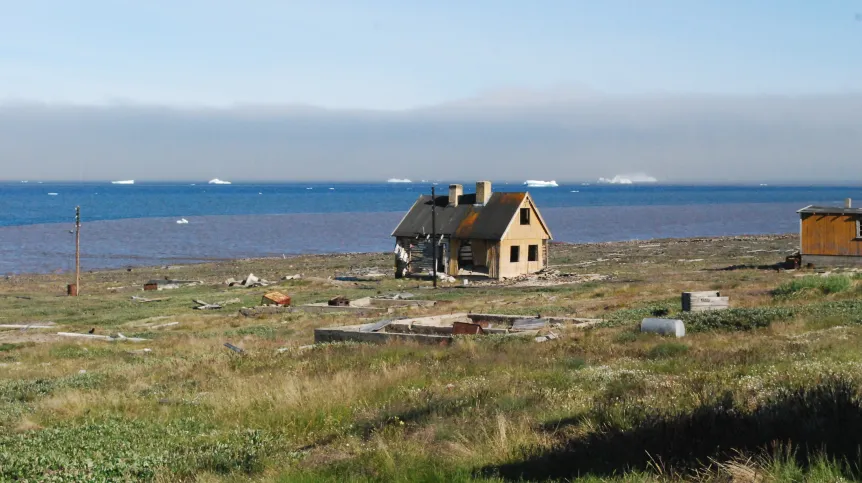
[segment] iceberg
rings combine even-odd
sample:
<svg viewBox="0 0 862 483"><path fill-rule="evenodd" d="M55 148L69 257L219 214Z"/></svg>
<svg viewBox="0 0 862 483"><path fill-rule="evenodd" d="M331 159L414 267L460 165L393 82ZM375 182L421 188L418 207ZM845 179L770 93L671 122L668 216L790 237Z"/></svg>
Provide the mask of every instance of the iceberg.
<svg viewBox="0 0 862 483"><path fill-rule="evenodd" d="M598 179L597 183L608 184L621 184L628 185L638 183L652 183L657 182L657 178L643 174L635 174L631 175L617 175L610 179L602 177Z"/></svg>
<svg viewBox="0 0 862 483"><path fill-rule="evenodd" d="M616 176L612 179L601 177L596 182L603 184L633 184L633 181L624 177Z"/></svg>
<svg viewBox="0 0 862 483"><path fill-rule="evenodd" d="M549 181L533 180L528 180L523 183L527 186L535 188L544 187L559 187L558 183L554 180Z"/></svg>
<svg viewBox="0 0 862 483"><path fill-rule="evenodd" d="M391 178L387 180L387 183L411 183L413 182L409 179L407 179Z"/></svg>
<svg viewBox="0 0 862 483"><path fill-rule="evenodd" d="M232 183L228 181L224 181L217 178L216 178L214 179L213 179L208 182L210 184L225 185L229 185Z"/></svg>
<svg viewBox="0 0 862 483"><path fill-rule="evenodd" d="M110 183L117 185L132 185L136 182L133 180L121 180L119 181L113 181Z"/></svg>
<svg viewBox="0 0 862 483"><path fill-rule="evenodd" d="M181 219L176 221L177 224L188 224L189 222L185 218L181 218Z"/></svg>

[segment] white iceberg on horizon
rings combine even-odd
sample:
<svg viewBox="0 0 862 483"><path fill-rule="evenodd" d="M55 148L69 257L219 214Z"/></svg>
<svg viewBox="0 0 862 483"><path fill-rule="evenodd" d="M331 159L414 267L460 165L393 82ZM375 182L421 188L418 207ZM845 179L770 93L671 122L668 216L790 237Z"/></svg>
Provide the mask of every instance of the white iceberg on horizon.
<svg viewBox="0 0 862 483"><path fill-rule="evenodd" d="M656 178L640 173L627 175L617 175L612 178L599 178L597 182L604 184L623 184L628 185L638 183L654 183L658 181Z"/></svg>
<svg viewBox="0 0 862 483"><path fill-rule="evenodd" d="M413 182L409 179L407 179L391 178L387 180L387 183L411 183Z"/></svg>
<svg viewBox="0 0 862 483"><path fill-rule="evenodd" d="M113 181L110 183L117 185L132 185L136 182L133 180L121 180L119 181Z"/></svg>
<svg viewBox="0 0 862 483"><path fill-rule="evenodd" d="M177 224L188 224L189 222L185 218L181 218L181 219L176 221Z"/></svg>
<svg viewBox="0 0 862 483"><path fill-rule="evenodd" d="M539 188L540 187L559 187L558 183L554 180L549 181L535 180L528 180L523 183L529 187Z"/></svg>
<svg viewBox="0 0 862 483"><path fill-rule="evenodd" d="M208 182L210 184L225 185L229 185L232 183L228 181L224 181L217 178L216 178L214 179L213 179Z"/></svg>

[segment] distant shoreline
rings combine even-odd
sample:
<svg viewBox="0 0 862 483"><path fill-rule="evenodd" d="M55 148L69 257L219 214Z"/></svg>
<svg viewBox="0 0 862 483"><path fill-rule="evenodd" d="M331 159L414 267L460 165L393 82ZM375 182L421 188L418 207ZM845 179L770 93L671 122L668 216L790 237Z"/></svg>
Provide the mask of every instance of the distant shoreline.
<svg viewBox="0 0 862 483"><path fill-rule="evenodd" d="M176 269L189 269L198 266L225 266L248 262L283 261L291 261L308 262L317 259L325 259L329 261L333 259L370 258L390 255L390 251L370 251L366 252L342 252L294 254L282 256L244 257L216 259L203 259L199 261L153 265L130 265L123 267L97 268L87 269L84 258L82 273L101 274L128 271L168 271ZM636 240L625 240L577 243L578 242L551 242L550 267L554 266L553 247L602 247L613 246L628 247L644 245L671 245L711 243L725 241L759 241L797 239L799 235L795 233L782 233L780 234L749 234L708 237L660 238ZM72 271L61 272L23 272L14 274L13 277L45 277L49 278L60 277L67 277Z"/></svg>

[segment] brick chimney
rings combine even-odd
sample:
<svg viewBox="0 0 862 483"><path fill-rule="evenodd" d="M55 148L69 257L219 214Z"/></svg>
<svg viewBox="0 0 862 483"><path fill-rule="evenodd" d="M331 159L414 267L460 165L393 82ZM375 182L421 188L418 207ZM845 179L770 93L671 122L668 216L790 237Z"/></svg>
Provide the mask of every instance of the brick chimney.
<svg viewBox="0 0 862 483"><path fill-rule="evenodd" d="M459 202L458 199L463 193L463 189L462 185L458 184L451 184L449 187L449 199L448 203L450 207L451 206L457 207Z"/></svg>
<svg viewBox="0 0 862 483"><path fill-rule="evenodd" d="M486 205L492 195L491 181L477 181L476 186L476 203L482 205Z"/></svg>

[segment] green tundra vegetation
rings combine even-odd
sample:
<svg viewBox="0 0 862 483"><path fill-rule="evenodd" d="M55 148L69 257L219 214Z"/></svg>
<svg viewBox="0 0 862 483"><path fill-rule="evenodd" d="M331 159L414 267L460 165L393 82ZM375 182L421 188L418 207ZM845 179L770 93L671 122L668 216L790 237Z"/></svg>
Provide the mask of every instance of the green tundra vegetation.
<svg viewBox="0 0 862 483"><path fill-rule="evenodd" d="M430 282L391 278L393 260L390 254L329 255L84 273L80 297L65 297L68 274L7 276L0 283L0 324L55 323L52 329L2 329L0 340L0 481L261 481L272 482L360 481L447 482L470 481L849 481L862 479L862 282L854 271L781 270L777 266L799 243L790 235L551 246L551 264L561 272L601 278L584 283L486 284L430 288ZM289 294L297 304L405 290L439 303L433 307L396 310L395 317L460 312L560 315L603 319L589 329L562 328L558 339L537 343L531 338L459 335L451 346L342 343L313 345L313 328L360 323L356 315L296 313L246 317L237 308L256 305L264 292L274 289ZM680 292L714 290L731 299L731 310L680 314ZM686 323L687 337L677 339L639 333L640 319L655 316L680 318ZM252 273L272 281L299 272L304 277L264 288L227 288L225 279ZM204 280L204 285L141 293L143 281L164 278ZM57 337L59 331L87 333L148 338L138 344ZM329 277L377 268L388 276L380 282L340 282ZM210 311L193 310L195 299L213 302L233 298L241 303ZM169 298L148 304L131 300L132 296ZM245 349L242 354L224 348L225 341Z"/></svg>

